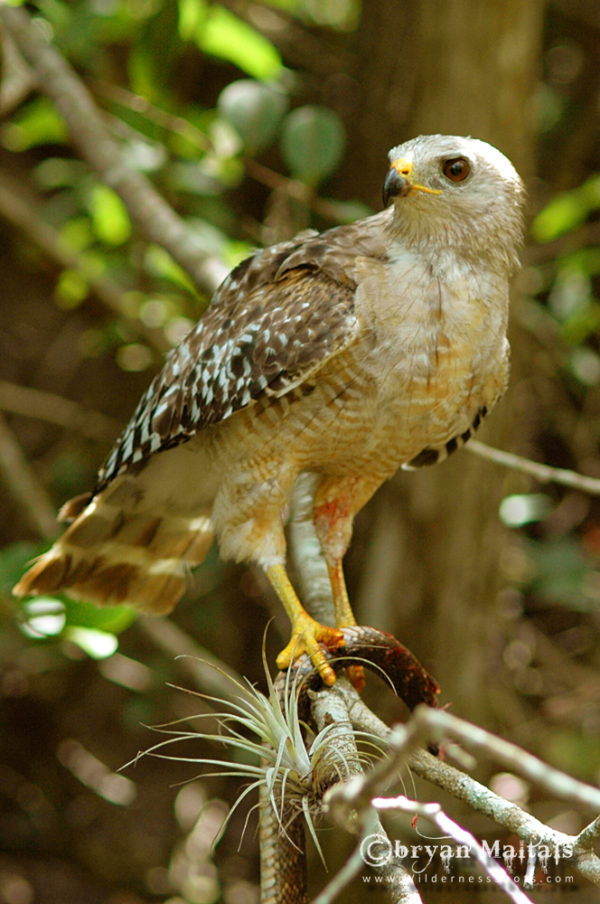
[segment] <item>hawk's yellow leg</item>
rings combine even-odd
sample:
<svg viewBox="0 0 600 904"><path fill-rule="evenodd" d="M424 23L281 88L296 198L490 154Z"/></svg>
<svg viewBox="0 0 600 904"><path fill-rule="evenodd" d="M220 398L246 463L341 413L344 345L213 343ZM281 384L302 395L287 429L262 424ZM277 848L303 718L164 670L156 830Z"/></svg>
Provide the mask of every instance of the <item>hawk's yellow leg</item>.
<svg viewBox="0 0 600 904"><path fill-rule="evenodd" d="M328 564L328 570L332 591L334 606L336 625L340 628L348 626L355 626L357 623L351 607L347 590L341 560L337 560L332 564Z"/></svg>
<svg viewBox="0 0 600 904"><path fill-rule="evenodd" d="M336 626L340 628L357 624L349 599L341 559L327 565L328 569L334 603ZM346 672L353 686L360 692L364 687L365 683L364 668L359 665L352 665L347 667Z"/></svg>
<svg viewBox="0 0 600 904"><path fill-rule="evenodd" d="M290 641L278 656L276 662L279 669L286 669L301 653L307 653L325 684L332 686L335 682L335 673L327 661L319 643L334 649L342 646L344 642L342 634L338 629L323 625L311 617L303 607L288 577L284 566L280 564L266 568L266 575L283 605L292 623L292 633Z"/></svg>

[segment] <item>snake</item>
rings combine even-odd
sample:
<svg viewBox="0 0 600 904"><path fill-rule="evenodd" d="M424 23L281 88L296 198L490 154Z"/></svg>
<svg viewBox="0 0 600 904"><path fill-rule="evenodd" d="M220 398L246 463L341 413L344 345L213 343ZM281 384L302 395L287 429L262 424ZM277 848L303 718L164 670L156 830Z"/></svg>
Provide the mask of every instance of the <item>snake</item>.
<svg viewBox="0 0 600 904"><path fill-rule="evenodd" d="M386 680L411 711L422 702L435 708L439 691L437 683L411 652L389 633L369 626L349 626L342 629L345 641L343 651L322 649L336 674L350 666L364 666ZM285 832L281 831L281 816L274 813L271 803L263 797L260 802L261 904L307 904L307 878L303 813L295 815L283 812ZM302 655L291 665L292 677L299 690L298 705L300 719L306 723L310 718L310 692L324 686L307 655ZM281 700L285 693L287 672L280 672L274 684Z"/></svg>

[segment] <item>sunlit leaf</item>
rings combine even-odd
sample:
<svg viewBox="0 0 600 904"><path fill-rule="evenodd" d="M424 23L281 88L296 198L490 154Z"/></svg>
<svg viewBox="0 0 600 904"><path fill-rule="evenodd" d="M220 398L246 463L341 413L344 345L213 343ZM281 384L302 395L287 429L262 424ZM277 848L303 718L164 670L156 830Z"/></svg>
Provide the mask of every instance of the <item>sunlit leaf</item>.
<svg viewBox="0 0 600 904"><path fill-rule="evenodd" d="M540 242L549 242L570 231L584 222L588 213L581 205L576 193L563 193L558 195L540 212L532 223L531 230L533 237Z"/></svg>
<svg viewBox="0 0 600 904"><path fill-rule="evenodd" d="M110 245L121 245L130 238L132 229L127 209L118 195L111 189L103 185L96 185L90 195L89 206L94 233L104 243Z"/></svg>
<svg viewBox="0 0 600 904"><path fill-rule="evenodd" d="M206 15L200 18L194 32L194 39L198 47L204 52L229 61L248 74L259 79L269 79L274 77L282 70L282 60L277 50L269 40L245 22L223 7L214 5L209 7Z"/></svg>
<svg viewBox="0 0 600 904"><path fill-rule="evenodd" d="M208 10L208 5L207 0L178 0L178 8L179 18L178 23L179 33L182 39L187 41L193 40L196 33L203 23L206 17Z"/></svg>
<svg viewBox="0 0 600 904"><path fill-rule="evenodd" d="M156 245L150 245L146 250L144 258L144 266L151 275L163 278L191 292L196 292L190 279L187 275L166 250Z"/></svg>
<svg viewBox="0 0 600 904"><path fill-rule="evenodd" d="M84 275L78 270L68 268L62 271L59 277L55 290L58 306L64 310L68 310L76 308L84 301L88 294L89 288L88 282Z"/></svg>
<svg viewBox="0 0 600 904"><path fill-rule="evenodd" d="M68 133L65 123L51 102L44 97L39 97L24 105L14 116L12 120L3 126L0 135L4 147L11 151L22 151L45 144L62 144L67 142Z"/></svg>
<svg viewBox="0 0 600 904"><path fill-rule="evenodd" d="M24 602L23 608L25 619L20 625L22 632L32 639L42 639L58 636L63 631L66 621L66 617L64 604L60 600L53 598L41 597Z"/></svg>
<svg viewBox="0 0 600 904"><path fill-rule="evenodd" d="M247 153L252 155L269 146L272 142L288 105L288 98L282 91L260 81L249 79L233 81L221 93L218 100L218 107L221 112L233 125L242 139Z"/></svg>
<svg viewBox="0 0 600 904"><path fill-rule="evenodd" d="M91 603L81 600L66 599L65 606L67 617L67 623L71 626L85 627L117 634L129 627L137 618L136 610L126 605L106 607L99 607Z"/></svg>
<svg viewBox="0 0 600 904"><path fill-rule="evenodd" d="M330 175L336 168L343 155L345 147L345 131L340 118L331 110L324 107L308 105L296 109L284 119L281 132L281 150L286 163L294 176L310 185L316 185Z"/></svg>
<svg viewBox="0 0 600 904"><path fill-rule="evenodd" d="M584 223L592 211L600 208L600 174L595 174L577 188L557 195L549 203L537 216L533 221L531 229L533 237L540 242L547 242L552 241L580 226Z"/></svg>
<svg viewBox="0 0 600 904"><path fill-rule="evenodd" d="M118 648L118 638L113 634L103 631L75 626L67 626L63 633L63 637L80 647L87 655L94 659L104 659L112 655Z"/></svg>
<svg viewBox="0 0 600 904"><path fill-rule="evenodd" d="M69 218L59 230L59 241L61 246L67 250L72 251L81 251L87 248L92 244L94 240L91 221L87 216Z"/></svg>

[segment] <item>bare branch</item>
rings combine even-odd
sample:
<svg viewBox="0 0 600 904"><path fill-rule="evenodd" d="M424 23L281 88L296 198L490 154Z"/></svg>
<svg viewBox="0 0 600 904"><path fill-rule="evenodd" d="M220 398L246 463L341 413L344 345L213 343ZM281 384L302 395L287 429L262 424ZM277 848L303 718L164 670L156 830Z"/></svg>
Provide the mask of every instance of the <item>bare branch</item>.
<svg viewBox="0 0 600 904"><path fill-rule="evenodd" d="M589 849L600 837L600 816L598 816L576 836L575 844L575 848L583 850Z"/></svg>
<svg viewBox="0 0 600 904"><path fill-rule="evenodd" d="M0 380L0 410L23 416L37 419L79 432L83 436L103 442L112 442L122 427L121 422L99 412L90 410L79 404L52 393L29 387L25 387L5 380Z"/></svg>
<svg viewBox="0 0 600 904"><path fill-rule="evenodd" d="M84 256L68 249L60 241L56 231L49 223L45 222L38 209L38 204L33 192L27 192L27 188L3 172L0 176L0 215L12 225L19 229L46 255L61 267L76 270L82 274L98 299L110 310L122 314L121 299L125 289L107 277L98 277L96 269L90 266ZM156 344L156 337L147 331L146 338ZM145 329L140 324L140 333Z"/></svg>
<svg viewBox="0 0 600 904"><path fill-rule="evenodd" d="M23 510L31 526L38 535L44 538L51 538L57 534L57 524L54 506L45 490L28 463L17 440L4 418L0 413L0 472L8 489Z"/></svg>
<svg viewBox="0 0 600 904"><path fill-rule="evenodd" d="M336 782L342 774L345 784L336 787L346 788L348 779L364 776L349 715L346 701L340 685L348 682L341 678L336 683L335 687L312 693L312 713L319 730L335 723L336 731L330 735L328 752L324 760L326 776L319 774L317 780L320 786L331 784L329 775L333 770ZM410 875L406 869L392 860L381 868L380 872L385 882L386 891L394 904L422 904L422 900ZM313 904L330 904L343 889L365 866L361 843L358 845L350 859L313 902ZM359 827L361 840L375 834L387 840L385 829L373 809L364 808L359 824L354 817L348 818L346 812L342 821L340 810L333 814L341 827L354 834Z"/></svg>
<svg viewBox="0 0 600 904"><path fill-rule="evenodd" d="M532 904L531 900L524 894L511 878L504 868L499 865L485 850L475 837L460 826L445 813L437 802L422 803L408 798L402 795L391 798L375 798L370 802L376 810L398 810L411 815L416 814L422 816L432 822L438 827L443 834L451 838L460 845L465 845L471 854L480 864L500 889L504 891L516 904Z"/></svg>
<svg viewBox="0 0 600 904"><path fill-rule="evenodd" d="M24 9L0 5L0 17L23 56L35 72L39 86L53 101L66 123L74 143L103 181L121 196L133 220L147 238L165 248L201 290L210 295L226 273L226 269L221 262L207 254L202 242L165 201L144 176L126 165L120 147L107 130L89 92L72 68L45 38Z"/></svg>
<svg viewBox="0 0 600 904"><path fill-rule="evenodd" d="M551 828L515 804L504 799L462 771L420 749L408 754L405 748L401 757L415 774L437 786L518 836L528 843L573 850L576 870L593 884L600 886L600 859L591 849L600 831L600 817L594 821L577 836L571 836ZM367 707L351 686L345 684L340 686L340 692L344 693L353 725L358 729L371 732L385 740L390 738L392 730ZM577 799L587 806L595 806L600 792L595 788L576 781L578 787ZM574 780L548 766L549 773L558 773L563 790ZM520 754L525 752L515 746L496 738L501 744L506 745L505 754L511 747ZM495 737L473 726L481 742L484 736ZM429 714L455 719L446 713L428 710ZM519 771L517 764L511 760L506 764L512 771ZM358 791L369 796L366 788L362 787ZM377 788L372 788L373 796L377 796ZM450 727L449 733L458 736ZM533 756L537 764L544 765ZM486 749L485 742L479 749ZM554 779L550 779L554 789ZM430 733L425 729L424 736Z"/></svg>
<svg viewBox="0 0 600 904"><path fill-rule="evenodd" d="M542 483L552 482L567 486L595 495L600 495L600 479L594 478L566 469L552 467L509 452L496 449L480 441L471 440L465 445L466 449L481 457L500 465L526 473Z"/></svg>

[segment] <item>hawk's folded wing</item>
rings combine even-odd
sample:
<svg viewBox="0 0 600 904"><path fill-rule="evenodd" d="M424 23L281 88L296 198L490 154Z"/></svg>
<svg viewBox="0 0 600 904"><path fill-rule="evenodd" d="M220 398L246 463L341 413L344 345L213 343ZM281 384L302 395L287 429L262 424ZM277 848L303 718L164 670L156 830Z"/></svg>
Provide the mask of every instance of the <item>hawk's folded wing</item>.
<svg viewBox="0 0 600 904"><path fill-rule="evenodd" d="M355 282L352 273L357 250L354 233L353 225L334 229L319 236L310 234L265 250L242 262L223 282L202 320L169 356L162 371L155 377L99 474L96 492L129 466L144 461L149 455L184 441L209 425L215 425L265 395L281 396L311 376L331 356L347 348L359 334L354 309Z"/></svg>

